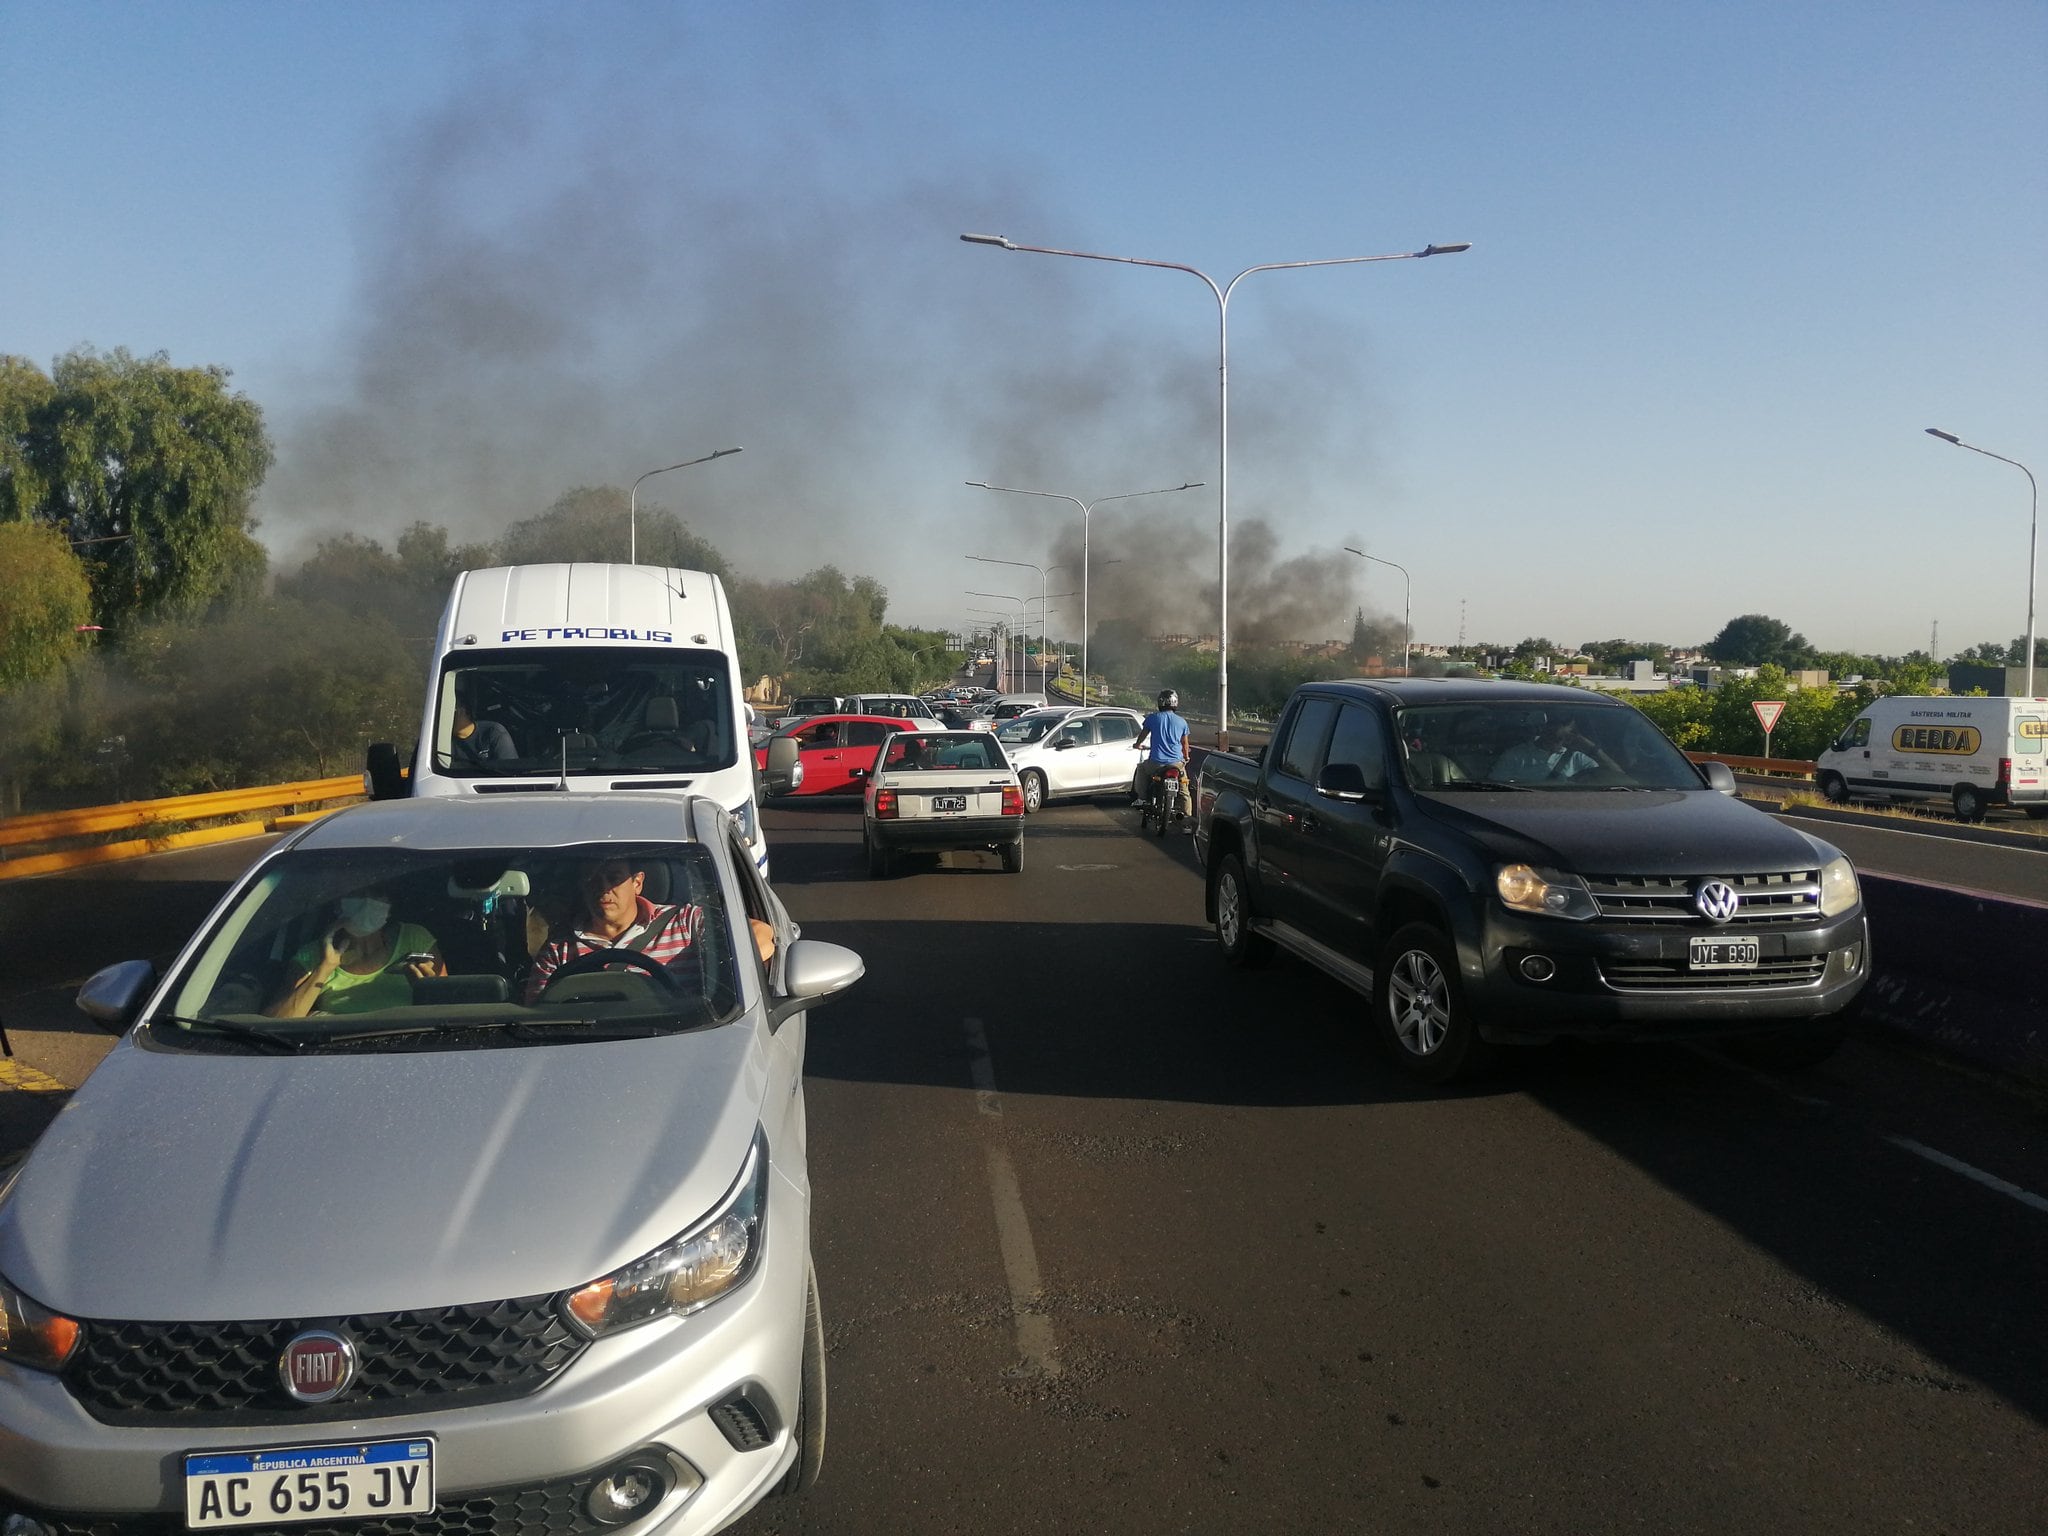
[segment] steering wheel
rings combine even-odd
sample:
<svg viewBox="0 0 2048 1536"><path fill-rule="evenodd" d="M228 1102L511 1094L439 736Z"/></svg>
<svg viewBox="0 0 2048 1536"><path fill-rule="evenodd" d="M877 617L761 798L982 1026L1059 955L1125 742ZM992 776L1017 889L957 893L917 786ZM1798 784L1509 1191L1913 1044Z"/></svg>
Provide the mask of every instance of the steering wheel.
<svg viewBox="0 0 2048 1536"><path fill-rule="evenodd" d="M593 951L568 962L556 970L550 977L541 995L542 1001L556 983L571 977L593 973L614 965L624 964L643 971L655 978L671 993L680 993L680 984L674 974L660 962L641 952L619 947L612 947Z"/></svg>

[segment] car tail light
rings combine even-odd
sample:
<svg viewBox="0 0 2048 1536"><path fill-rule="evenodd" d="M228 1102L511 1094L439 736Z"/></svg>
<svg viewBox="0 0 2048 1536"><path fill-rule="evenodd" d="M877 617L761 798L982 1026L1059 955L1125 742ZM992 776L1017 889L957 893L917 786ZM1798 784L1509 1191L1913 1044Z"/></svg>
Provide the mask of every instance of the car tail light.
<svg viewBox="0 0 2048 1536"><path fill-rule="evenodd" d="M2010 786L2012 770L2012 760L2008 757L2001 757L1998 762L1997 787L2006 788Z"/></svg>
<svg viewBox="0 0 2048 1536"><path fill-rule="evenodd" d="M878 789L875 798L875 814L878 819L894 819L898 817L897 793L891 789Z"/></svg>
<svg viewBox="0 0 2048 1536"><path fill-rule="evenodd" d="M1001 813L1005 816L1020 816L1024 814L1023 796L1020 788L1013 786L1004 786L1001 792Z"/></svg>

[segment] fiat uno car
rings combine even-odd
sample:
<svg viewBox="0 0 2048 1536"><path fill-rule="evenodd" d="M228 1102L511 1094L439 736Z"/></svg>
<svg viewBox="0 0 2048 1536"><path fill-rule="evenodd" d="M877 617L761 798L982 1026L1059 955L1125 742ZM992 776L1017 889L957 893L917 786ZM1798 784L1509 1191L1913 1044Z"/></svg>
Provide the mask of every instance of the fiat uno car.
<svg viewBox="0 0 2048 1536"><path fill-rule="evenodd" d="M715 1531L767 1494L807 1487L823 1454L825 1387L821 1313L810 1258L803 1067L808 1009L860 977L857 955L798 935L728 813L709 798L628 792L387 801L337 813L281 845L245 875L161 979L141 960L110 967L85 985L80 1006L125 1033L0 1193L0 1527L15 1536L281 1528L311 1536Z"/></svg>

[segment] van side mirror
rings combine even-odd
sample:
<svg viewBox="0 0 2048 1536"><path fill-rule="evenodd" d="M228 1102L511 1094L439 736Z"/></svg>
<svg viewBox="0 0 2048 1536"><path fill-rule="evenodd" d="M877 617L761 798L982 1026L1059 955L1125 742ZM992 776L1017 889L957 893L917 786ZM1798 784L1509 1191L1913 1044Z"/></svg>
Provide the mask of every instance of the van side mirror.
<svg viewBox="0 0 2048 1536"><path fill-rule="evenodd" d="M772 796L791 794L801 781L799 744L794 737L777 737L770 740L767 747L767 764L763 776L766 793Z"/></svg>
<svg viewBox="0 0 2048 1536"><path fill-rule="evenodd" d="M368 747L364 779L366 792L372 800L389 800L403 798L406 792L406 784L396 744L381 742L372 744Z"/></svg>
<svg viewBox="0 0 2048 1536"><path fill-rule="evenodd" d="M1738 792L1734 774L1727 764L1717 760L1709 760L1699 765L1708 787L1726 795L1735 796Z"/></svg>
<svg viewBox="0 0 2048 1536"><path fill-rule="evenodd" d="M1376 798L1368 786L1361 768L1357 763L1343 762L1331 762L1323 768L1316 783L1316 792L1325 798L1354 803Z"/></svg>

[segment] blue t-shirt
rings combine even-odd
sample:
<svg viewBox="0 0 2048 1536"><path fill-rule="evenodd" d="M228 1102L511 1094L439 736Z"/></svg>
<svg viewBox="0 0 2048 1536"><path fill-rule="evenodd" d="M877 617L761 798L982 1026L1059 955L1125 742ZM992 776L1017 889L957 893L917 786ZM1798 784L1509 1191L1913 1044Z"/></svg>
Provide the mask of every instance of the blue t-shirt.
<svg viewBox="0 0 2048 1536"><path fill-rule="evenodd" d="M1190 732L1189 723L1175 712L1162 710L1148 715L1142 723L1142 729L1150 737L1146 760L1153 763L1183 763L1186 759L1186 747Z"/></svg>

